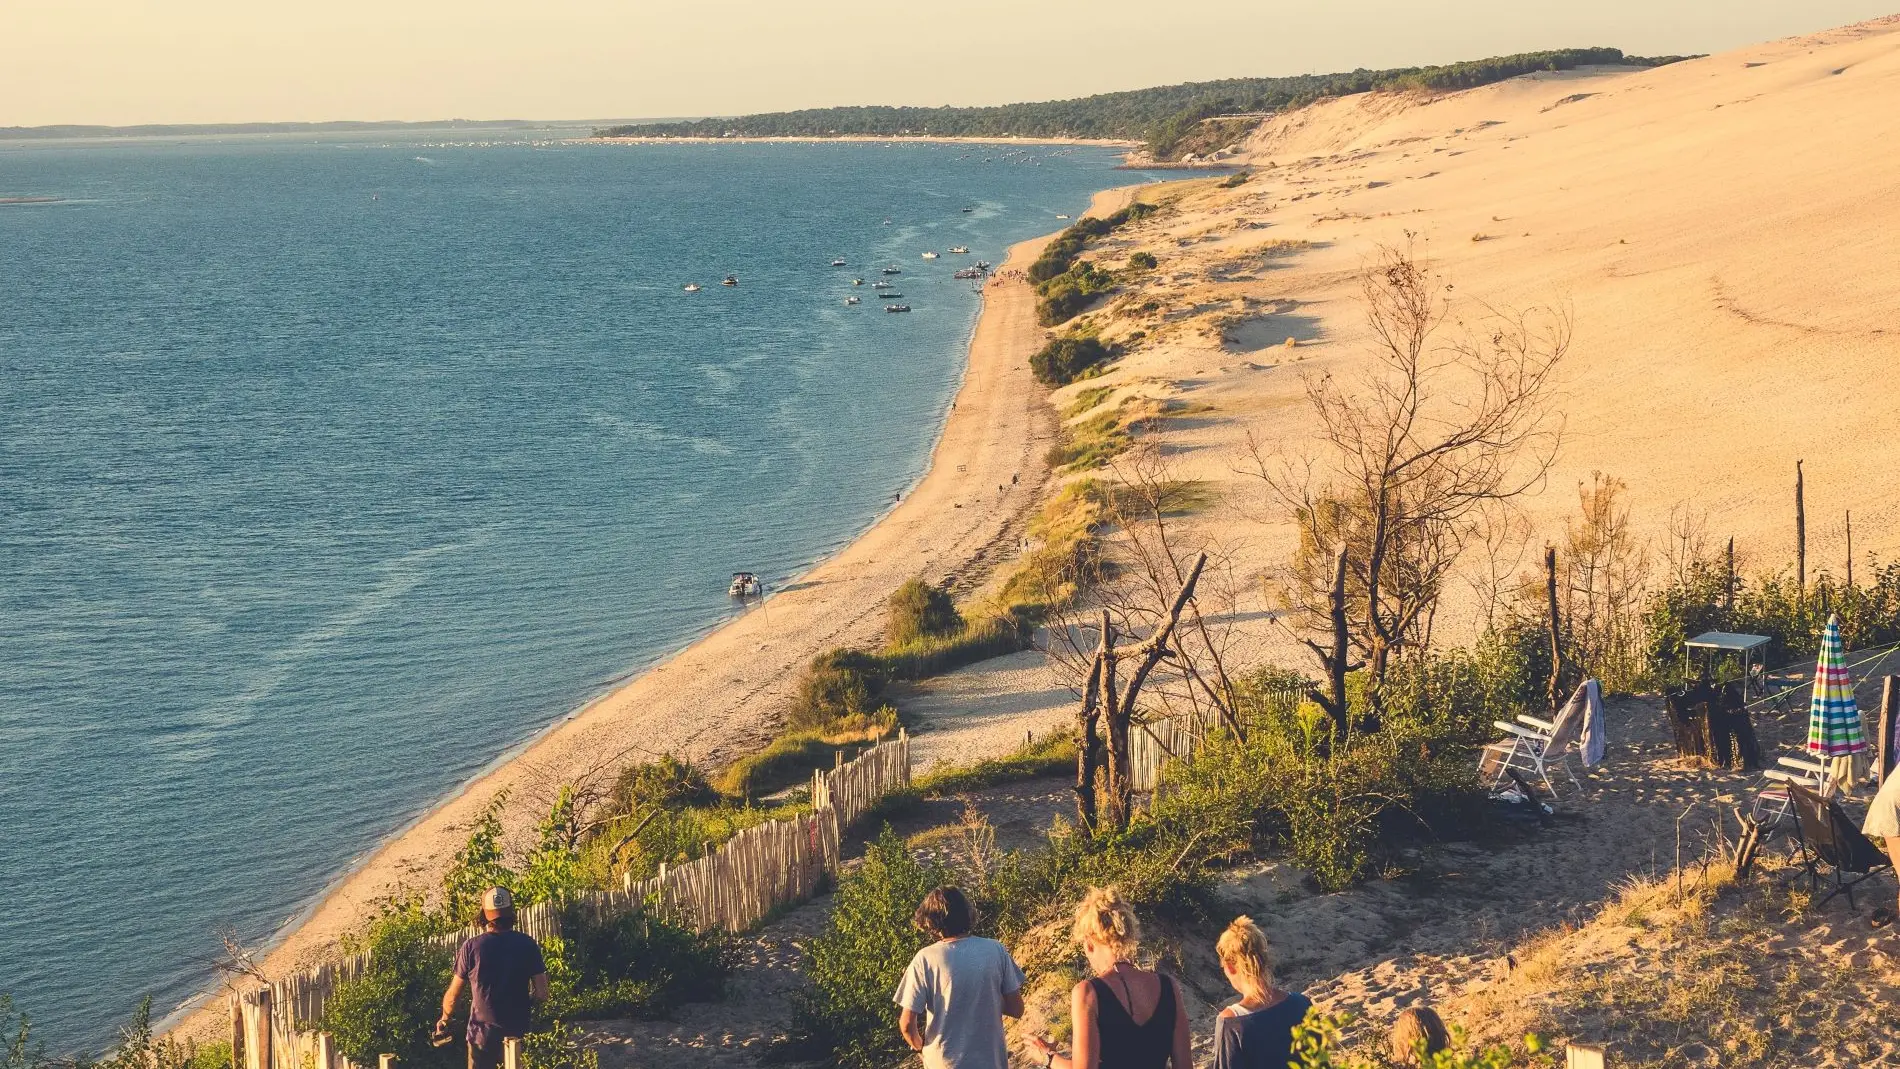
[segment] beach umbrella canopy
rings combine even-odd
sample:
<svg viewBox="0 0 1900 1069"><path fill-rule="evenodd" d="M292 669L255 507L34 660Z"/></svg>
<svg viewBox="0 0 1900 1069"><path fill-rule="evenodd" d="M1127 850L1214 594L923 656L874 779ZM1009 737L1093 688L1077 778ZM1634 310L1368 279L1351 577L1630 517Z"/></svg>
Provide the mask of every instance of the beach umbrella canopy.
<svg viewBox="0 0 1900 1069"><path fill-rule="evenodd" d="M1854 694L1854 685L1847 671L1837 615L1831 615L1824 631L1814 679L1807 750L1825 759L1842 758L1865 751L1867 744Z"/></svg>

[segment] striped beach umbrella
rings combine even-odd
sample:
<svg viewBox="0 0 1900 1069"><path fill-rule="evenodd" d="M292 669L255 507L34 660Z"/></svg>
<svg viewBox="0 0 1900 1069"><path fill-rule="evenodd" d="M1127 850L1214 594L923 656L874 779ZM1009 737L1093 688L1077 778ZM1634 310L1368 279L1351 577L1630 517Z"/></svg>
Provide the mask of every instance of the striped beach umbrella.
<svg viewBox="0 0 1900 1069"><path fill-rule="evenodd" d="M1848 757L1866 751L1867 744L1854 694L1854 685L1847 671L1837 615L1831 615L1824 632L1814 679L1807 747L1810 753L1829 760Z"/></svg>

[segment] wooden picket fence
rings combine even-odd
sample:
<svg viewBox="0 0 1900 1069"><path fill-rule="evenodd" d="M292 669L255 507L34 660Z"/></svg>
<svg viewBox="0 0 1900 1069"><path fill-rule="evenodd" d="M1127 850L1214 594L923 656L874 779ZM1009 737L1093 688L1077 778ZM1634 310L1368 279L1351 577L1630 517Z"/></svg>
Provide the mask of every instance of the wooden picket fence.
<svg viewBox="0 0 1900 1069"><path fill-rule="evenodd" d="M1135 792L1152 792L1159 786L1163 767L1171 760L1188 758L1196 740L1196 732L1175 718L1163 718L1132 727L1129 734L1130 776Z"/></svg>
<svg viewBox="0 0 1900 1069"><path fill-rule="evenodd" d="M901 730L896 738L874 745L853 760L814 774L811 813L746 828L705 856L675 867L663 865L655 878L625 882L621 888L585 894L561 904L539 903L518 910L516 928L541 941L560 934L561 915L581 908L598 919L646 909L648 914L699 930L744 931L776 909L811 897L826 876L838 874L842 832L883 797L910 784L910 752L907 734ZM371 956L364 953L231 996L230 1005L234 1049L245 1052L234 1064L244 1069L301 1069L310 1061L318 1069L361 1069L328 1048L329 1037L307 1030L320 1017L337 987L364 974ZM433 938L437 945L453 948L482 931L477 925Z"/></svg>

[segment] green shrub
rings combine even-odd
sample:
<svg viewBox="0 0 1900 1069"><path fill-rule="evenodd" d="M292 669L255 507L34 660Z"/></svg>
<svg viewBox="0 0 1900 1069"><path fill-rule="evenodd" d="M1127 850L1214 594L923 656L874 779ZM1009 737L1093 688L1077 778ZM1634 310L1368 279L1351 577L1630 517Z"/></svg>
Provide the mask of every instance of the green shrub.
<svg viewBox="0 0 1900 1069"><path fill-rule="evenodd" d="M841 883L826 930L805 948L807 984L793 993L792 1051L805 1058L824 1058L848 1069L883 1069L897 1061L906 1051L897 1031L892 996L911 957L929 941L909 920L925 893L946 881L942 870L914 859L888 824L866 853L861 866Z"/></svg>
<svg viewBox="0 0 1900 1069"><path fill-rule="evenodd" d="M886 706L872 717L850 718L836 722L828 729L807 729L781 733L763 750L744 756L730 765L720 777L717 788L726 799L750 799L810 780L812 770L833 768L836 753L844 751L850 760L852 745L868 743L897 730L896 712Z"/></svg>
<svg viewBox="0 0 1900 1069"><path fill-rule="evenodd" d="M652 761L635 763L624 767L617 778L608 804L610 813L621 815L632 814L655 806L663 808L705 805L715 802L718 798L702 770L669 754Z"/></svg>
<svg viewBox="0 0 1900 1069"><path fill-rule="evenodd" d="M452 1069L462 1061L459 1047L434 1048L428 1042L453 970L453 951L432 941L446 929L441 919L425 910L419 896L386 902L363 937L345 939L346 953L369 952L372 956L362 975L339 985L315 1027L332 1034L339 1052L361 1065L375 1064L379 1054L394 1054L403 1067Z"/></svg>
<svg viewBox="0 0 1900 1069"><path fill-rule="evenodd" d="M1293 1032L1294 1069L1380 1069L1391 1064L1381 1055L1362 1058L1341 1049L1341 1026L1348 1022L1346 1017L1328 1014L1314 1006ZM1451 1030L1451 1048L1433 1053L1417 1052L1421 1060L1416 1063L1426 1069L1514 1069L1520 1067L1539 1069L1555 1069L1556 1059L1539 1036L1532 1034L1525 1036L1523 1056L1504 1046L1475 1049L1469 1047L1463 1030L1454 1026Z"/></svg>
<svg viewBox="0 0 1900 1069"><path fill-rule="evenodd" d="M1051 386L1067 385L1088 370L1111 358L1114 354L1110 347L1093 336L1068 336L1054 339L1031 356L1031 368L1039 382Z"/></svg>
<svg viewBox="0 0 1900 1069"><path fill-rule="evenodd" d="M9 994L0 993L0 1069L36 1069L45 1064L44 1047L34 1037L29 1016L18 1009Z"/></svg>
<svg viewBox="0 0 1900 1069"><path fill-rule="evenodd" d="M1079 261L1064 273L1045 280L1038 287L1038 322L1045 326L1053 326L1067 321L1082 311L1099 296L1112 291L1117 283L1115 276L1087 261Z"/></svg>
<svg viewBox="0 0 1900 1069"><path fill-rule="evenodd" d="M947 589L926 582L920 578L912 578L900 586L887 601L889 613L886 628L886 642L893 646L954 634L963 627L963 622Z"/></svg>
<svg viewBox="0 0 1900 1069"><path fill-rule="evenodd" d="M818 655L801 675L786 724L794 730L824 728L850 717L872 717L879 711L885 682L882 666L872 654L859 650L840 648Z"/></svg>
<svg viewBox="0 0 1900 1069"><path fill-rule="evenodd" d="M557 1020L549 1029L528 1034L522 1042L522 1059L526 1069L599 1069L599 1052L583 1043L579 1033Z"/></svg>
<svg viewBox="0 0 1900 1069"><path fill-rule="evenodd" d="M1150 253L1145 251L1137 251L1129 256L1128 265L1131 269L1142 271L1153 270L1158 267L1158 259Z"/></svg>
<svg viewBox="0 0 1900 1069"><path fill-rule="evenodd" d="M956 631L945 635L924 637L886 649L877 655L886 677L891 679L918 680L941 674L961 667L1027 649L1033 627L1029 622L1012 613L1008 615L987 615L963 625Z"/></svg>
<svg viewBox="0 0 1900 1069"><path fill-rule="evenodd" d="M602 916L587 908L570 907L562 913L561 935L542 942L550 977L550 1001L538 1011L540 1019L641 1018L661 1016L682 1002L714 999L720 994L728 970L721 940L716 934L703 935L649 916L639 910Z"/></svg>

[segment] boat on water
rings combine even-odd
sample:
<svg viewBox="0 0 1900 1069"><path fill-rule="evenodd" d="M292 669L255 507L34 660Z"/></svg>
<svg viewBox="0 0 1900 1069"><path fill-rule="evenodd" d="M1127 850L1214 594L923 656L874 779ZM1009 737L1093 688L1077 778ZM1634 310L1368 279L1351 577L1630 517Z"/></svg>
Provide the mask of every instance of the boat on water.
<svg viewBox="0 0 1900 1069"><path fill-rule="evenodd" d="M953 273L953 279L965 280L976 279L982 277L983 271L974 267L967 267L969 268L960 269Z"/></svg>
<svg viewBox="0 0 1900 1069"><path fill-rule="evenodd" d="M873 284L873 288L880 290L894 288L896 284L889 281L880 281Z"/></svg>
<svg viewBox="0 0 1900 1069"><path fill-rule="evenodd" d="M1054 218L1066 220L1071 217L1067 214L1057 214Z"/></svg>
<svg viewBox="0 0 1900 1069"><path fill-rule="evenodd" d="M720 285L730 287L736 287L739 283L736 275L728 274L722 281Z"/></svg>
<svg viewBox="0 0 1900 1069"><path fill-rule="evenodd" d="M884 310L888 313L907 313L911 311L911 307L906 304L892 304L885 306Z"/></svg>
<svg viewBox="0 0 1900 1069"><path fill-rule="evenodd" d="M844 302L847 305L857 305L861 303L861 299L854 295L845 297Z"/></svg>
<svg viewBox="0 0 1900 1069"><path fill-rule="evenodd" d="M683 286L683 290L688 293L699 292L701 288L698 283L688 283Z"/></svg>
<svg viewBox="0 0 1900 1069"><path fill-rule="evenodd" d="M901 268L895 265L891 265L882 269L881 273L885 275L896 275L902 273Z"/></svg>
<svg viewBox="0 0 1900 1069"><path fill-rule="evenodd" d="M900 299L904 296L900 293L887 291L878 295L882 299Z"/></svg>
<svg viewBox="0 0 1900 1069"><path fill-rule="evenodd" d="M838 258L831 261L831 267L842 267L847 265L846 259Z"/></svg>
<svg viewBox="0 0 1900 1069"><path fill-rule="evenodd" d="M763 582L755 573L747 572L735 572L732 577L728 592L730 597L737 598L742 600L749 597L763 597Z"/></svg>
<svg viewBox="0 0 1900 1069"><path fill-rule="evenodd" d="M932 251L926 251L921 254L922 259L933 260L939 258L939 253Z"/></svg>
<svg viewBox="0 0 1900 1069"><path fill-rule="evenodd" d="M975 267L980 270L989 270L992 266L991 262L980 260L976 262Z"/></svg>
<svg viewBox="0 0 1900 1069"><path fill-rule="evenodd" d="M851 281L852 286L862 286L865 280L863 278L855 277Z"/></svg>
<svg viewBox="0 0 1900 1069"><path fill-rule="evenodd" d="M973 207L965 207L960 210L964 213L973 213L976 209Z"/></svg>
<svg viewBox="0 0 1900 1069"><path fill-rule="evenodd" d="M971 250L966 246L956 246L949 249L948 252L952 254L968 254Z"/></svg>

